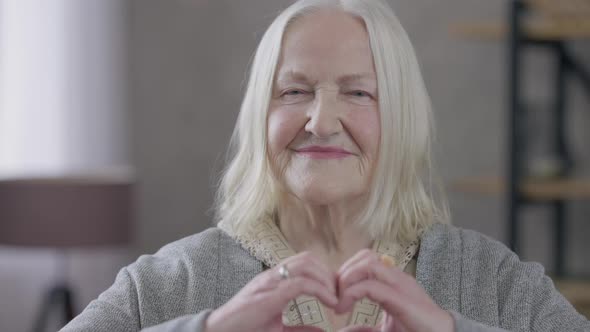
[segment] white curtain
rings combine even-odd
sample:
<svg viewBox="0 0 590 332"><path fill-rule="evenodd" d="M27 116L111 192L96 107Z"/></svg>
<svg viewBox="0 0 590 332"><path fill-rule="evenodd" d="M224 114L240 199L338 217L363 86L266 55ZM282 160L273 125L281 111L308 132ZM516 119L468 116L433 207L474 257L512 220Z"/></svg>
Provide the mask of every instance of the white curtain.
<svg viewBox="0 0 590 332"><path fill-rule="evenodd" d="M0 177L21 177L129 171L128 137L125 94L125 21L124 0L0 0Z"/></svg>

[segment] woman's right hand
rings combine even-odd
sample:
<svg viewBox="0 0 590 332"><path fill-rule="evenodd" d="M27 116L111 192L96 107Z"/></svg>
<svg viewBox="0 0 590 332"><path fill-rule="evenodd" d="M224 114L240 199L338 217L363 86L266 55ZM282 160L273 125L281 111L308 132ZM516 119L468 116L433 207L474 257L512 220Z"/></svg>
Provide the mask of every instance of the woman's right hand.
<svg viewBox="0 0 590 332"><path fill-rule="evenodd" d="M309 326L302 326L286 327L282 321L282 312L289 301L301 295L308 295L317 297L320 301L329 307L335 307L339 301L336 295L336 275L322 264L308 252L303 252L288 258L273 268L259 274L253 279L232 298L222 306L212 312L207 319L205 331L210 332L229 332L240 331L251 332L258 331L281 332L285 331L294 332L318 332L323 330ZM279 270L280 266L284 266L288 269L289 277L284 279L280 275Z"/></svg>

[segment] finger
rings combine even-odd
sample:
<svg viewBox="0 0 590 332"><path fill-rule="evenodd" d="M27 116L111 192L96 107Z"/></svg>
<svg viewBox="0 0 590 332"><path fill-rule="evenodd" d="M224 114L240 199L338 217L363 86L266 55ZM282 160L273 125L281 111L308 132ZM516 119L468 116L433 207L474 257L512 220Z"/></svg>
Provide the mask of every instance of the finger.
<svg viewBox="0 0 590 332"><path fill-rule="evenodd" d="M378 332L381 330L380 329L375 327L361 326L353 326L349 327L346 327L338 331L341 332Z"/></svg>
<svg viewBox="0 0 590 332"><path fill-rule="evenodd" d="M372 270L374 265L378 264L374 254L373 253L364 256L362 260L358 260L355 262L342 269L338 276L337 283L340 294L347 288L351 285L362 280L371 279L373 274Z"/></svg>
<svg viewBox="0 0 590 332"><path fill-rule="evenodd" d="M289 332L324 332L324 330L320 328L311 326L286 326L285 328L284 326L284 331Z"/></svg>
<svg viewBox="0 0 590 332"><path fill-rule="evenodd" d="M441 310L439 307L419 284L409 275L397 268L388 268L380 264L375 267L379 270L375 273L376 278L359 281L350 285L349 287L341 289L339 305L335 309L336 313L340 313L349 311L356 301L366 297L381 305L387 314L385 318L386 327L396 326L402 322L402 325L413 324L423 320L424 316L433 315Z"/></svg>
<svg viewBox="0 0 590 332"><path fill-rule="evenodd" d="M382 264L375 253L371 252L363 256L362 259L358 260L341 270L337 278L337 286L340 294L347 288L353 284L360 281L374 278L377 267Z"/></svg>
<svg viewBox="0 0 590 332"><path fill-rule="evenodd" d="M336 294L336 274L323 264L318 261L317 258L313 257L311 253L307 252L291 257L295 259L287 259L280 265L286 265L287 268L291 276L297 276L301 275L318 281L324 284L332 293Z"/></svg>
<svg viewBox="0 0 590 332"><path fill-rule="evenodd" d="M330 307L335 307L338 303L338 298L331 292L326 289L322 284L315 280L299 276L283 280L282 280L272 293L272 295L269 299L269 305L273 307L276 306L282 308L291 300L303 295L315 296L324 304Z"/></svg>
<svg viewBox="0 0 590 332"><path fill-rule="evenodd" d="M366 297L377 303L388 313L395 316L402 315L407 312L414 304L414 299L404 294L397 289L377 280L365 280L355 284L344 290L341 296L340 301L335 309L337 313L348 311L356 301L365 297Z"/></svg>
<svg viewBox="0 0 590 332"><path fill-rule="evenodd" d="M349 259L340 267L338 271L338 275L341 275L340 274L351 266L365 259L374 253L371 250L367 249L362 249Z"/></svg>
<svg viewBox="0 0 590 332"><path fill-rule="evenodd" d="M336 274L322 264L308 252L304 252L288 258L273 268L259 275L254 279L257 279L251 290L252 293L261 293L267 291L273 291L283 279L279 272L282 265L286 267L290 277L300 276L312 279L323 284L329 290L335 294L336 292Z"/></svg>
<svg viewBox="0 0 590 332"><path fill-rule="evenodd" d="M385 313L382 321L380 325L379 324L380 329L384 330L385 331L397 331L401 330L400 326L397 323L397 321L392 315Z"/></svg>
<svg viewBox="0 0 590 332"><path fill-rule="evenodd" d="M390 267L386 266L376 255L371 255L364 260L359 262L356 264L351 266L340 274L337 281L338 289L342 291L354 284L363 280L376 279L381 281L393 287L398 286L405 288L405 287L412 288L415 280L408 275L399 268L394 266Z"/></svg>

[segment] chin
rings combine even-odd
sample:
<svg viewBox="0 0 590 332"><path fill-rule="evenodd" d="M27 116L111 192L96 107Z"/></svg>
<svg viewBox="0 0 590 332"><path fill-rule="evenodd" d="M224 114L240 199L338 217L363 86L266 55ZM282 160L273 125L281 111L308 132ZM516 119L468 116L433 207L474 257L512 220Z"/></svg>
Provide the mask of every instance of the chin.
<svg viewBox="0 0 590 332"><path fill-rule="evenodd" d="M304 202L311 205L329 205L345 201L357 195L344 188L318 184L312 184L312 185L293 188L291 191L300 199Z"/></svg>
<svg viewBox="0 0 590 332"><path fill-rule="evenodd" d="M356 197L360 197L367 192L366 183L360 178L355 177L354 175L346 172L340 172L332 170L331 172L322 172L300 171L294 172L288 169L285 173L284 180L285 189L300 200L307 204L316 205L329 205L352 200Z"/></svg>
<svg viewBox="0 0 590 332"><path fill-rule="evenodd" d="M342 201L345 197L339 197L336 195L330 193L326 193L321 190L317 190L313 191L304 191L299 195L295 195L307 204L320 206L323 205L330 205Z"/></svg>

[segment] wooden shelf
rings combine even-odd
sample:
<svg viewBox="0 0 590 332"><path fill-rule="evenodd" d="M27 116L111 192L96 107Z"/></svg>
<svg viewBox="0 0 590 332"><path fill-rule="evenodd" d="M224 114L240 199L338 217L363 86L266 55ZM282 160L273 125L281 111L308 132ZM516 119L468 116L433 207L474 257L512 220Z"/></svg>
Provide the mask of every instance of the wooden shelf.
<svg viewBox="0 0 590 332"><path fill-rule="evenodd" d="M538 20L532 21L525 25L524 30L524 35L532 39L543 40L590 39L590 17L579 17L577 18L559 18ZM496 40L505 38L508 33L508 26L502 22L462 22L451 25L450 30L453 35L463 38L467 38L487 40L491 39Z"/></svg>
<svg viewBox="0 0 590 332"><path fill-rule="evenodd" d="M555 285L558 290L574 305L586 306L590 306L590 280L566 280L554 279Z"/></svg>
<svg viewBox="0 0 590 332"><path fill-rule="evenodd" d="M590 320L590 280L562 280L553 278L556 288L576 309L580 313Z"/></svg>
<svg viewBox="0 0 590 332"><path fill-rule="evenodd" d="M556 17L565 16L571 17L574 16L590 15L590 2L587 0L558 0L560 1L552 0L528 0L524 1L531 7L531 9L543 15Z"/></svg>
<svg viewBox="0 0 590 332"><path fill-rule="evenodd" d="M585 39L590 38L590 1L586 0L524 0L530 13L525 19L523 28L525 36L533 39L542 40L552 40ZM500 39L506 37L508 33L508 29L507 22L465 22L452 25L450 29L453 34L462 37L482 39Z"/></svg>
<svg viewBox="0 0 590 332"><path fill-rule="evenodd" d="M590 179L573 179L553 180L527 180L519 187L525 197L533 199L543 200L564 199L590 199ZM507 190L506 181L499 177L488 176L490 177L479 177L459 179L451 183L451 189L455 191L463 192L498 195L505 194Z"/></svg>

